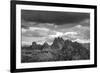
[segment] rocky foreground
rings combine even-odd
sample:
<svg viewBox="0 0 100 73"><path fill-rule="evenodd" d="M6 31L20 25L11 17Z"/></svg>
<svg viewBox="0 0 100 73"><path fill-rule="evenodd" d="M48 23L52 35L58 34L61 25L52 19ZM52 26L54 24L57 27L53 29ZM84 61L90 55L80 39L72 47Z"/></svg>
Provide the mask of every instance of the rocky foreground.
<svg viewBox="0 0 100 73"><path fill-rule="evenodd" d="M73 42L69 40L64 40L60 37L56 38L55 38L52 44L53 45L49 45L46 41L43 45L38 44L35 42L33 42L31 46L23 46L21 50L21 61L22 63L35 62L39 62L54 61L67 61L71 60L69 61L74 60L85 60L90 59L90 49L77 42Z"/></svg>

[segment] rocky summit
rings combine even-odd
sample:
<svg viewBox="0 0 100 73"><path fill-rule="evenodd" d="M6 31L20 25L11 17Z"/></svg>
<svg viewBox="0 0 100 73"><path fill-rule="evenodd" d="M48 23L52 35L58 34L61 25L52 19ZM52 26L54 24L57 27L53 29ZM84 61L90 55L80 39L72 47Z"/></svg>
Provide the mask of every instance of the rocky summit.
<svg viewBox="0 0 100 73"><path fill-rule="evenodd" d="M21 50L21 61L22 63L31 62L39 62L54 61L67 61L71 60L69 61L74 60L85 60L90 59L90 49L87 49L85 45L85 48L84 45L80 43L76 42L72 42L71 40L64 40L64 39L60 37L56 37L58 38L55 38L52 44L50 45L46 42L42 45L35 43L37 42L32 42L32 45L28 46L23 46Z"/></svg>

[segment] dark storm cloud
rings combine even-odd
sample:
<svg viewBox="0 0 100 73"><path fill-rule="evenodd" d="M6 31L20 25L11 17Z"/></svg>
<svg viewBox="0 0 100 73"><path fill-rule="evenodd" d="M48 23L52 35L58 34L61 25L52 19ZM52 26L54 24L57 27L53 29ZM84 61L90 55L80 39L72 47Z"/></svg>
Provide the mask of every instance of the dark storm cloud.
<svg viewBox="0 0 100 73"><path fill-rule="evenodd" d="M31 21L43 23L56 23L58 25L66 23L66 24L71 23L77 23L85 19L89 19L90 17L89 13L81 13L77 12L79 13L73 12L62 12L48 11L43 11L29 10L21 10L21 16L22 20L29 21Z"/></svg>
<svg viewBox="0 0 100 73"><path fill-rule="evenodd" d="M83 13L67 12L61 12L45 11L40 11L26 10L22 10L21 13L21 22L22 38L22 44L30 44L34 41L38 43L39 43L43 44L45 41L49 43L52 43L54 39L55 38L60 36L61 37L64 39L68 39L75 40L81 43L88 42L89 42L90 36L90 17L89 13Z"/></svg>

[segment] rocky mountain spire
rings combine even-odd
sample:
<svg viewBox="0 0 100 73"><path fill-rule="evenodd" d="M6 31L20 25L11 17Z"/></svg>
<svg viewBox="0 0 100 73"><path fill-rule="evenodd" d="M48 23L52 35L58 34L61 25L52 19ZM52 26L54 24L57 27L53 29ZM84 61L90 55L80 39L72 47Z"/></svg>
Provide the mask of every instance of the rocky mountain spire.
<svg viewBox="0 0 100 73"><path fill-rule="evenodd" d="M52 48L58 49L62 49L64 44L64 40L60 37L56 38L55 38L52 45Z"/></svg>
<svg viewBox="0 0 100 73"><path fill-rule="evenodd" d="M51 61L63 61L67 60L65 61L69 60L67 61L72 60L81 60L90 59L90 49L88 49L82 45L83 44L77 42L73 42L70 40L64 40L60 37L56 38L55 38L52 44L53 45L50 45L46 42L42 45L35 43L37 42L32 42L32 45L29 47L25 47L27 46L22 47L22 56L21 54L22 58L22 62L36 62Z"/></svg>
<svg viewBox="0 0 100 73"><path fill-rule="evenodd" d="M42 49L45 49L50 47L48 43L46 42L42 45Z"/></svg>

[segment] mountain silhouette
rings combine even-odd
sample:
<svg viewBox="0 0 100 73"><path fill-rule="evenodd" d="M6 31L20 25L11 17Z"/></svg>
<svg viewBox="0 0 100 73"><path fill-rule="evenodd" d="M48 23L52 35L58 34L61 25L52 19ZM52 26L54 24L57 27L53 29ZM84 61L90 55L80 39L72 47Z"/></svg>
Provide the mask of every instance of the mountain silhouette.
<svg viewBox="0 0 100 73"><path fill-rule="evenodd" d="M83 44L77 42L73 42L70 40L65 40L61 37L57 37L57 39L56 37L51 45L50 45L46 42L42 44L44 45L37 44L36 42L32 42L32 45L28 47L24 46L23 48L22 46L22 53L21 58L22 58L21 62L37 62L52 61L63 61L67 60L65 61L70 60L83 60L90 59L90 49L88 49L82 45Z"/></svg>
<svg viewBox="0 0 100 73"><path fill-rule="evenodd" d="M56 38L55 38L52 45L51 46L52 48L57 49L62 49L64 45L64 40L60 37Z"/></svg>
<svg viewBox="0 0 100 73"><path fill-rule="evenodd" d="M48 43L46 41L42 46L41 48L44 49L46 49L50 47Z"/></svg>

